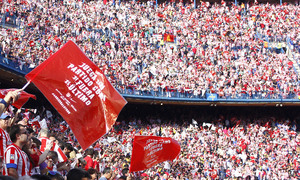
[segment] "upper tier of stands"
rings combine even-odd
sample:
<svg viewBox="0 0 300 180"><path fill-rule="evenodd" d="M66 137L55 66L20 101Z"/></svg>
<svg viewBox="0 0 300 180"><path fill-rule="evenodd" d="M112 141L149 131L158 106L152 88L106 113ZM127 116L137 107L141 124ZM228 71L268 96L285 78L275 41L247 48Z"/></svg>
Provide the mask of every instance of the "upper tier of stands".
<svg viewBox="0 0 300 180"><path fill-rule="evenodd" d="M195 9L193 4L161 4L157 7L150 2L123 2L114 6L109 2L105 5L100 1L80 2L72 1L29 1L5 2L1 7L2 25L0 30L1 48L0 62L3 67L12 68L20 73L25 74L41 63L60 48L69 40L74 41L85 53L107 76L112 84L123 94L139 96L174 98L189 98L206 99L210 97L222 99L298 99L299 91L298 62L300 49L299 44L299 19L300 9L298 5L276 5L262 4L254 5L242 4L237 6L230 4L215 4L203 3Z"/></svg>

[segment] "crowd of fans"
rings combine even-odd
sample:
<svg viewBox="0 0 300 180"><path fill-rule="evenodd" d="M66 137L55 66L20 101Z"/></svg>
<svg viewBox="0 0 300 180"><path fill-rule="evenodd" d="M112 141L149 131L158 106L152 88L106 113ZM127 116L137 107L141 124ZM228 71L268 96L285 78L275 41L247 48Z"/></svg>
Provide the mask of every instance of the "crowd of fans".
<svg viewBox="0 0 300 180"><path fill-rule="evenodd" d="M26 142L22 149L30 158L30 174L32 179L44 179L59 180L66 176L68 180L75 180L85 178L94 180L99 178L114 179L163 179L167 180L192 179L286 179L300 179L300 145L299 122L300 114L294 111L282 113L279 107L277 113L270 109L263 109L256 111L250 108L242 110L238 108L215 112L214 107L209 107L209 110L202 107L202 111L197 111L193 108L154 106L146 107L129 106L127 110L121 113L112 130L94 143L91 147L83 151L66 123L54 110L50 111L46 108L36 109L22 109L16 110L9 108L0 118L1 130L8 131L12 141L15 141L14 132L17 125L22 127L20 134L22 142ZM129 173L132 146L133 138L137 135L150 135L166 137L170 137L178 141L181 147L181 151L179 157L172 161L166 161L144 171ZM14 168L5 158L12 157L7 154L9 150L5 150L3 165L3 170ZM67 158L60 160L61 154L52 147L59 146ZM43 138L50 139L49 143L43 145ZM21 179L26 179L24 175Z"/></svg>
<svg viewBox="0 0 300 180"><path fill-rule="evenodd" d="M298 98L299 86L297 73L293 68L293 63L288 56L288 51L292 52L297 61L299 51L290 44L298 47L299 37L299 6L290 4L279 5L275 4L242 4L238 5L222 3L216 4L201 1L195 10L194 4L172 3L164 3L157 6L153 1L141 2L136 1L126 2L116 2L113 6L113 1L82 1L72 0L46 1L42 0L34 1L4 1L1 8L1 14L5 16L4 22L16 24L16 28L4 26L0 29L1 52L6 58L2 59L4 63L11 59L21 69L34 68L63 46L69 40L74 41L85 53L106 74L110 81L121 93L173 97L183 97L206 98L206 93L216 93L219 98ZM166 42L164 38L165 33L174 36L174 42Z"/></svg>
<svg viewBox="0 0 300 180"><path fill-rule="evenodd" d="M219 98L297 98L299 91L298 77L288 56L289 46L285 43L288 38L295 46L299 41L299 5L271 5L267 4L251 5L247 4L235 5L201 3L196 10L192 4L170 3L157 6L152 2L123 2L112 5L112 2L92 1L87 2L71 0L65 1L40 1L6 1L2 3L1 14L5 16L4 22L15 24L16 27L3 26L0 31L2 62L8 63L7 57L17 65L19 69L34 68L63 46L69 40L76 42L89 58L95 62L120 92L172 97L192 97L205 98L205 93L217 93ZM14 142L19 142L17 136L22 138L22 150L29 156L30 167L28 175L33 179L61 179L65 176L69 180L78 178L99 179L239 179L300 179L300 136L297 130L297 119L286 116L263 116L254 112L250 115L222 113L215 115L205 112L195 115L190 111L182 112L181 116L175 116L174 112L170 112L166 117L161 115L138 116L135 110L128 116L120 116L113 129L84 152L81 148L72 132L60 116L45 109L33 110L14 110L10 108L0 117L1 133L1 140L10 138ZM128 173L134 135L151 135L175 138L181 145L181 155L173 161L167 161L142 172ZM20 176L13 171L14 163L7 161L5 153L12 153L3 146L1 150L3 173L16 177ZM164 34L175 35L174 43L164 41ZM63 160L62 155L57 152L61 152L68 158ZM50 141L43 145L44 138ZM297 56L297 48L293 52ZM57 151L58 145L62 151Z"/></svg>

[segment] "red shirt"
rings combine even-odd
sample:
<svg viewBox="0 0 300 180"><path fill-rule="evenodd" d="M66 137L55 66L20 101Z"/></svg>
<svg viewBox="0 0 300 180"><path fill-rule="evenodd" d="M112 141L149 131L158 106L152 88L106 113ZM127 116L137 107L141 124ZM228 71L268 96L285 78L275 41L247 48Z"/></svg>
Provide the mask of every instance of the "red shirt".
<svg viewBox="0 0 300 180"><path fill-rule="evenodd" d="M93 160L90 156L86 156L84 159L87 163L85 167L85 170L88 170L89 168L93 168L94 163Z"/></svg>

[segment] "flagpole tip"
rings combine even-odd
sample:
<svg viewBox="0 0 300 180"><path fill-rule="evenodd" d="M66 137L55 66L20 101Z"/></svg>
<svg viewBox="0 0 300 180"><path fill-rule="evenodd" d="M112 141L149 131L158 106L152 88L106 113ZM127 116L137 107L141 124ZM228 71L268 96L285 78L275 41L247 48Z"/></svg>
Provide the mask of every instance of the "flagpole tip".
<svg viewBox="0 0 300 180"><path fill-rule="evenodd" d="M32 81L28 81L24 86L22 89L22 90L26 90L25 89L31 82Z"/></svg>

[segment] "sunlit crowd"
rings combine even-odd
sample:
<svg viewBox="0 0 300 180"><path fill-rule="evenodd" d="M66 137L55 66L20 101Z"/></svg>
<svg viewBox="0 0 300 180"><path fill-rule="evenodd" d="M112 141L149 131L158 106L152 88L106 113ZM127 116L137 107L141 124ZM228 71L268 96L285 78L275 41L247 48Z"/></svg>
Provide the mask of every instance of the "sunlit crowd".
<svg viewBox="0 0 300 180"><path fill-rule="evenodd" d="M101 69L120 92L128 94L171 97L206 98L206 93L212 93L217 94L218 98L263 99L284 98L298 98L299 86L297 72L294 68L294 63L298 61L299 48L295 48L299 41L299 10L298 5L288 4L240 4L236 6L225 2L220 4L204 2L199 3L195 9L194 4L172 3L164 3L157 6L152 1L144 2L114 2L91 1L85 2L72 1L7 1L2 4L1 13L7 17L5 22L15 24L15 28L8 26L1 27L1 51L3 56L12 60L16 68L28 70L34 68L58 50L69 40L74 41L97 66ZM167 35L172 35L172 40L165 39Z"/></svg>

